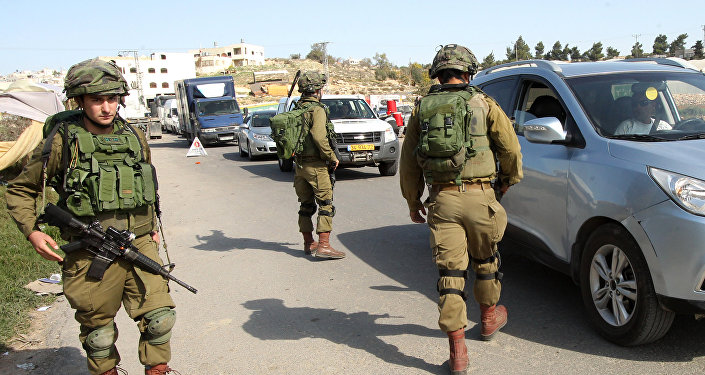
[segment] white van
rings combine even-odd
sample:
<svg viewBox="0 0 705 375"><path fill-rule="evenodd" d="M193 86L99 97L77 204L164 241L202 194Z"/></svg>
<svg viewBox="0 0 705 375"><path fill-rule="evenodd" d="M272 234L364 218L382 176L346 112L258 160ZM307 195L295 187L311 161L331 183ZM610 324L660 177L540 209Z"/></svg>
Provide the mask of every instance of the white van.
<svg viewBox="0 0 705 375"><path fill-rule="evenodd" d="M164 126L167 132L170 132L176 134L181 134L179 123L179 119L177 109L177 103L175 99L168 99L164 104Z"/></svg>

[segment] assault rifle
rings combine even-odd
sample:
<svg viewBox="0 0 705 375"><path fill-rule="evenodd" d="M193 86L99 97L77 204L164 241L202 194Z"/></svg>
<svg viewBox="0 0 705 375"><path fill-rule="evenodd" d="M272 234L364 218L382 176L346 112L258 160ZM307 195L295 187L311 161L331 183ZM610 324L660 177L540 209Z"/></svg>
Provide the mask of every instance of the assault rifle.
<svg viewBox="0 0 705 375"><path fill-rule="evenodd" d="M60 247L67 254L80 249L86 249L95 255L88 271L87 276L98 280L102 279L105 271L117 257L122 257L141 269L166 278L175 282L195 294L197 290L173 276L163 266L139 252L132 242L135 238L134 233L126 230L120 231L110 225L104 232L99 222L95 221L90 224L86 224L74 218L71 214L54 205L49 203L40 219L54 226L78 232L79 240Z"/></svg>

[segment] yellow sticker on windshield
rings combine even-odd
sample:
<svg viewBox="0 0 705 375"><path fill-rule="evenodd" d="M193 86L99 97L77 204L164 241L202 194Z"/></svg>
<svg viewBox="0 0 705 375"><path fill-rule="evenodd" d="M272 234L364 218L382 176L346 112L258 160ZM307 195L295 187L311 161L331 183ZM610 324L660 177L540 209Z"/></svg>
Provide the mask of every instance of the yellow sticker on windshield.
<svg viewBox="0 0 705 375"><path fill-rule="evenodd" d="M658 94L657 90L653 87L649 87L646 91L645 94L646 98L650 100L654 100L656 99Z"/></svg>

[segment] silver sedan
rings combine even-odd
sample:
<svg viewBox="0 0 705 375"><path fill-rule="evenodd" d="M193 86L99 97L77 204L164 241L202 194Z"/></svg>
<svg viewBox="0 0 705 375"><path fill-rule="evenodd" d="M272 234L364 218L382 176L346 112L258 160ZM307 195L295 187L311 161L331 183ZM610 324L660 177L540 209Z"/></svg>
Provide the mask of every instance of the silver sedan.
<svg viewBox="0 0 705 375"><path fill-rule="evenodd" d="M241 157L249 156L249 160L254 160L258 157L266 155L276 155L276 144L270 136L271 130L269 119L276 114L276 110L264 110L251 113L245 120L241 126L238 135L239 152Z"/></svg>

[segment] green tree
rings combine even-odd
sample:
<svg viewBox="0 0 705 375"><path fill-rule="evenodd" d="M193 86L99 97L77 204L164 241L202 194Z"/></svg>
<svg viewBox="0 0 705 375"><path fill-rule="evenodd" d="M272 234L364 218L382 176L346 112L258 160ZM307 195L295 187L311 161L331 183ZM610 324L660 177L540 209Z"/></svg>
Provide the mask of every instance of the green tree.
<svg viewBox="0 0 705 375"><path fill-rule="evenodd" d="M575 47L570 48L568 53L567 54L570 58L571 61L579 61L583 60L583 54L582 54L577 46L573 46ZM568 48L568 46L565 47Z"/></svg>
<svg viewBox="0 0 705 375"><path fill-rule="evenodd" d="M603 50L603 46L601 42L595 42L590 49L587 50L584 54L584 56L587 60L594 61L602 60L604 57Z"/></svg>
<svg viewBox="0 0 705 375"><path fill-rule="evenodd" d="M430 85L430 80L428 70L418 63L411 63L409 67L411 77L412 81L415 86L420 87Z"/></svg>
<svg viewBox="0 0 705 375"><path fill-rule="evenodd" d="M571 55L572 51L572 48L569 47L569 43L568 45L567 43L559 55L559 60L567 61Z"/></svg>
<svg viewBox="0 0 705 375"><path fill-rule="evenodd" d="M694 51L694 58L699 59L703 59L704 55L703 50L703 41L699 40L691 47Z"/></svg>
<svg viewBox="0 0 705 375"><path fill-rule="evenodd" d="M495 59L493 52L490 53L490 54L485 57L480 65L481 70L482 69L486 69L498 64L498 63Z"/></svg>
<svg viewBox="0 0 705 375"><path fill-rule="evenodd" d="M653 46L653 54L656 55L665 55L666 51L669 46L666 35L660 34L655 38Z"/></svg>
<svg viewBox="0 0 705 375"><path fill-rule="evenodd" d="M306 56L307 59L309 59L323 63L325 60L325 43L315 43L311 45L311 50Z"/></svg>
<svg viewBox="0 0 705 375"><path fill-rule="evenodd" d="M511 47L507 47L506 52L507 60L511 61L520 60L527 60L533 58L531 53L530 48L525 42L520 35L516 41Z"/></svg>
<svg viewBox="0 0 705 375"><path fill-rule="evenodd" d="M620 53L618 50L610 46L606 48L607 56L605 56L609 59L612 59L618 57Z"/></svg>
<svg viewBox="0 0 705 375"><path fill-rule="evenodd" d="M637 58L642 57L644 56L643 45L637 41L632 47L631 51L631 55L629 57Z"/></svg>
<svg viewBox="0 0 705 375"><path fill-rule="evenodd" d="M392 65L388 59L386 55L386 53L376 53L373 59L374 61L374 65L378 67L379 68L388 69L392 68Z"/></svg>
<svg viewBox="0 0 705 375"><path fill-rule="evenodd" d="M669 51L668 51L670 56L676 56L677 53L682 51L683 50L684 50L685 45L685 41L688 37L687 33L685 34L680 34L674 41L670 43L669 47Z"/></svg>
<svg viewBox="0 0 705 375"><path fill-rule="evenodd" d="M559 60L563 50L562 45L559 41L556 41L553 46L551 50L546 54L545 58L548 60Z"/></svg>
<svg viewBox="0 0 705 375"><path fill-rule="evenodd" d="M290 55L290 59L295 60L299 60L301 57L301 55L297 53L298 54L292 54Z"/></svg>
<svg viewBox="0 0 705 375"><path fill-rule="evenodd" d="M534 57L536 59L542 59L544 55L544 52L545 48L543 43L541 42L543 41L539 41L534 48L535 52Z"/></svg>

